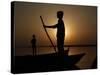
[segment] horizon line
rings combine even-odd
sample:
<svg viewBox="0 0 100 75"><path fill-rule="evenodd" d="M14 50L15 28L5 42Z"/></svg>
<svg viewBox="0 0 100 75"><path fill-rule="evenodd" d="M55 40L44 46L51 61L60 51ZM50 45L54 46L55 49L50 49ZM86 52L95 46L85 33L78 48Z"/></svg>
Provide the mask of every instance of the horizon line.
<svg viewBox="0 0 100 75"><path fill-rule="evenodd" d="M82 45L76 44L77 45L72 44L74 45L64 45L64 47L93 47L98 45L96 44L80 44ZM37 47L54 47L51 45L37 45ZM18 46L20 47L15 47L18 48L23 48L23 46ZM27 46L25 47L30 48L32 46ZM54 46L57 47L57 45Z"/></svg>

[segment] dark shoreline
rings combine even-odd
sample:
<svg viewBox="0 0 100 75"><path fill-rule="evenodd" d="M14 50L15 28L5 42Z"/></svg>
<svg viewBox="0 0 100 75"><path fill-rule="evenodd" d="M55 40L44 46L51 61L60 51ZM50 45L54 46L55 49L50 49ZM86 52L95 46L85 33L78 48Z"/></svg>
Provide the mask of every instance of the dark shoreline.
<svg viewBox="0 0 100 75"><path fill-rule="evenodd" d="M74 44L72 45L64 45L64 47L97 47L97 44ZM20 46L22 47L15 47L18 48L31 48L31 46L24 46L26 47ZM54 46L48 45L49 46L44 46L40 45L42 46L36 46L39 47L52 47ZM57 47L56 44L55 47Z"/></svg>

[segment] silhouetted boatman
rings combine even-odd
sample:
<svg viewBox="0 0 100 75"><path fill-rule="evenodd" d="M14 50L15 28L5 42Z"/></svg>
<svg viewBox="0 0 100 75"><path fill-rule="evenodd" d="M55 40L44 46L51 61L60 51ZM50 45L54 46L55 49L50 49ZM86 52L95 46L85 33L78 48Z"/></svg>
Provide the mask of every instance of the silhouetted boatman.
<svg viewBox="0 0 100 75"><path fill-rule="evenodd" d="M37 55L36 54L36 39L34 34L33 33L33 37L31 41L33 50L33 56Z"/></svg>
<svg viewBox="0 0 100 75"><path fill-rule="evenodd" d="M64 23L62 19L63 17L63 11L58 11L57 13L58 23L54 25L50 26L46 26L44 27L51 28L57 28L57 45L58 51L58 55L63 56L64 54L64 44L65 30Z"/></svg>

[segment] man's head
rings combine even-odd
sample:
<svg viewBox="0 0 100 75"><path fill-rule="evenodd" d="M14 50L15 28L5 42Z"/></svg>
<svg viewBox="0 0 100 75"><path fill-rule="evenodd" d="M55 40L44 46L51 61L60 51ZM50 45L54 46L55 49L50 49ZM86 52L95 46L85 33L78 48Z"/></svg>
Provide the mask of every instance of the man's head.
<svg viewBox="0 0 100 75"><path fill-rule="evenodd" d="M35 38L35 35L33 33L33 38Z"/></svg>
<svg viewBox="0 0 100 75"><path fill-rule="evenodd" d="M57 14L57 18L62 19L63 17L63 11L58 11Z"/></svg>

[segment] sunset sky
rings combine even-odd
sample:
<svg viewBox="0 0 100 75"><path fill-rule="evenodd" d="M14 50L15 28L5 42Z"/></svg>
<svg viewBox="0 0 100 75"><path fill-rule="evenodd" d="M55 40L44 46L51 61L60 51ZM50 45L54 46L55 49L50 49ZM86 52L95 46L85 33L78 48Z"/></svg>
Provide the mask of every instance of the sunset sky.
<svg viewBox="0 0 100 75"><path fill-rule="evenodd" d="M51 45L49 40L43 28L42 23L40 17L41 16L42 16L44 21L45 25L52 25L56 24L58 19L57 20L56 13L60 10L64 12L63 22L64 20L66 34L65 35L65 45L70 44L96 44L97 36L97 8L95 6L89 7L91 6L80 6L68 5L46 4L33 3L21 2L16 2L15 5L14 13L14 17L15 21L14 20L15 26L15 46L18 47L24 47L31 46L31 42L30 42L32 38L32 35L35 34L37 41L37 45ZM54 44L56 44L56 29L47 29L48 32Z"/></svg>

